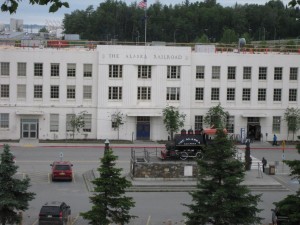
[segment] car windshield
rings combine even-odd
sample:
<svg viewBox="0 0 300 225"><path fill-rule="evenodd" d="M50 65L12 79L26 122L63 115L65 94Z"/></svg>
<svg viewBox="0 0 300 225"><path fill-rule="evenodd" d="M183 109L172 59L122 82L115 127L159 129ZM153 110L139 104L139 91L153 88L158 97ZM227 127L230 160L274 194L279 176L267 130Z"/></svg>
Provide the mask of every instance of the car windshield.
<svg viewBox="0 0 300 225"><path fill-rule="evenodd" d="M55 170L70 170L70 166L68 165L56 165L55 168Z"/></svg>
<svg viewBox="0 0 300 225"><path fill-rule="evenodd" d="M56 206L43 206L41 209L41 213L45 214L49 214L54 215L59 214L60 208Z"/></svg>

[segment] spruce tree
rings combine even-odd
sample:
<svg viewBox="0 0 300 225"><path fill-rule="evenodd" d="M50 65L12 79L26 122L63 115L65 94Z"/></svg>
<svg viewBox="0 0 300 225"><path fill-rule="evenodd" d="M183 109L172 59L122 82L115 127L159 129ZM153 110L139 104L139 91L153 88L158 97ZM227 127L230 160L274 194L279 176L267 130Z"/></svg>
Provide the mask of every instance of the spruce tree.
<svg viewBox="0 0 300 225"><path fill-rule="evenodd" d="M198 167L198 173L197 190L190 192L192 199L192 204L183 204L191 210L182 214L187 218L186 225L202 225L206 224L221 225L247 225L259 223L261 219L257 215L261 210L257 209L257 205L260 200L260 195L252 195L247 187L240 184L244 179L244 164L236 159L234 157L236 152L232 141L228 140L226 134L220 129L218 129L216 136L212 143L208 145L203 154L203 158L197 161Z"/></svg>
<svg viewBox="0 0 300 225"><path fill-rule="evenodd" d="M90 197L90 200L93 205L91 210L87 212L81 214L83 218L89 220L89 224L96 225L107 225L111 223L122 224L122 225L130 222L130 218L131 219L136 217L129 214L130 209L135 206L135 204L132 198L125 196L125 189L131 186L131 182L125 179L127 178L121 176L122 168L115 168L116 164L117 156L114 155L112 149L108 149L104 151L104 155L101 161L101 165L98 169L100 176L93 181L93 183L95 186L94 195Z"/></svg>
<svg viewBox="0 0 300 225"><path fill-rule="evenodd" d="M12 152L11 154L9 145L5 145L2 154L1 152L0 175L0 225L11 224L15 224L21 222L21 217L18 212L23 211L28 209L28 202L34 199L35 194L27 191L30 186L30 179L27 177L22 180L13 177L17 172L18 166L14 162Z"/></svg>

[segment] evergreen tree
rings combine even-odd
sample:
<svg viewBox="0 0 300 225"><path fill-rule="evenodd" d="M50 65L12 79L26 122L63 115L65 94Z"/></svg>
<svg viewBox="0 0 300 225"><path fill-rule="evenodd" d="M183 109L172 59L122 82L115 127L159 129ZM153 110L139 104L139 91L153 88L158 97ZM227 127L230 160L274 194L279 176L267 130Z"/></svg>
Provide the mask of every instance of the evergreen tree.
<svg viewBox="0 0 300 225"><path fill-rule="evenodd" d="M257 205L260 200L260 195L252 195L247 187L240 184L244 179L244 167L243 163L234 158L236 152L232 141L228 140L225 133L220 129L218 129L216 137L212 143L205 150L202 159L197 161L198 167L198 175L197 190L190 192L192 199L192 204L183 204L188 207L190 212L183 213L183 215L187 217L186 225L203 225L207 224L220 225L246 225L259 223L261 219L257 215L261 210L257 209Z"/></svg>
<svg viewBox="0 0 300 225"><path fill-rule="evenodd" d="M130 219L135 218L135 216L129 215L129 210L136 205L131 197L125 197L125 189L131 186L131 182L125 179L125 177L121 177L121 168L115 168L117 158L118 157L114 155L112 150L109 149L104 151L104 156L101 160L102 165L98 169L99 174L100 172L100 177L95 179L93 183L95 186L95 194L89 198L93 204L92 209L89 211L81 214L84 218L90 221L89 224L96 225L107 225L111 223L122 224L122 225L130 222Z"/></svg>
<svg viewBox="0 0 300 225"><path fill-rule="evenodd" d="M3 153L1 153L0 174L0 225L11 224L15 224L20 222L21 218L17 211L23 211L28 209L28 202L34 199L35 194L27 191L30 186L30 179L27 177L22 180L13 177L17 173L18 166L14 164L13 156L10 150L9 145L4 145Z"/></svg>

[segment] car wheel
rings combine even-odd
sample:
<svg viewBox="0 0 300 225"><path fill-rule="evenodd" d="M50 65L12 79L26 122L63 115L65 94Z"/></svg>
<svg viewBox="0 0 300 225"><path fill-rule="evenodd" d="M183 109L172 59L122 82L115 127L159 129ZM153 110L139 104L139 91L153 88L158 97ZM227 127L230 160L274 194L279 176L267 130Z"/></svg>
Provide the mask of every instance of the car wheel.
<svg viewBox="0 0 300 225"><path fill-rule="evenodd" d="M201 152L197 152L196 154L196 158L199 159L203 158L202 157L202 156Z"/></svg>
<svg viewBox="0 0 300 225"><path fill-rule="evenodd" d="M188 154L185 152L181 152L180 155L180 159L182 160L186 160L188 158Z"/></svg>

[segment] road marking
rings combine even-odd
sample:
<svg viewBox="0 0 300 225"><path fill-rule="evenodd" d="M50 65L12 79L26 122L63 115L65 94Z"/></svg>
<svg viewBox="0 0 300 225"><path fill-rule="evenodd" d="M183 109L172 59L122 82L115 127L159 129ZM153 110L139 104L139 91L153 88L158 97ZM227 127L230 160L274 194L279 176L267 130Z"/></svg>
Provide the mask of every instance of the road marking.
<svg viewBox="0 0 300 225"><path fill-rule="evenodd" d="M73 183L76 183L75 178L75 172L74 169L72 175Z"/></svg>
<svg viewBox="0 0 300 225"><path fill-rule="evenodd" d="M71 225L75 224L75 223L79 217L79 213L71 223Z"/></svg>
<svg viewBox="0 0 300 225"><path fill-rule="evenodd" d="M147 220L147 224L145 225L149 225L151 219L151 215L150 214Z"/></svg>
<svg viewBox="0 0 300 225"><path fill-rule="evenodd" d="M36 219L36 221L31 225L36 225L38 221L38 219Z"/></svg>

